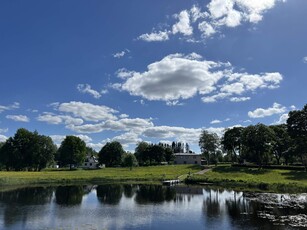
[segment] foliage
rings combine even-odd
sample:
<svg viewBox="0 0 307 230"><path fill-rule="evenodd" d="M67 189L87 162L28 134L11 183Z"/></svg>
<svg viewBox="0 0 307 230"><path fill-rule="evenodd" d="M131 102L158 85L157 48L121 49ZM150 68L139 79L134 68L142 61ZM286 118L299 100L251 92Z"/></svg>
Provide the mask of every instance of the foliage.
<svg viewBox="0 0 307 230"><path fill-rule="evenodd" d="M129 167L130 169L131 171L133 166L134 167L138 166L138 163L136 158L134 154L130 153L124 153L122 159L122 166L125 167Z"/></svg>
<svg viewBox="0 0 307 230"><path fill-rule="evenodd" d="M86 155L86 146L85 142L78 137L74 136L66 136L64 140L62 142L58 150L58 152L59 162L61 166L65 166L65 165L69 164L71 170L73 165L77 165L83 163L85 159Z"/></svg>
<svg viewBox="0 0 307 230"><path fill-rule="evenodd" d="M289 117L287 121L287 126L289 134L292 138L294 141L294 151L300 158L302 162L306 169L307 169L307 106L306 104L302 110L298 110L292 111L289 113Z"/></svg>
<svg viewBox="0 0 307 230"><path fill-rule="evenodd" d="M119 142L115 141L111 142L107 142L106 145L103 146L98 155L99 155L99 162L100 164L104 164L108 167L112 167L121 165L122 159L122 157L125 151L124 151L122 146Z"/></svg>
<svg viewBox="0 0 307 230"><path fill-rule="evenodd" d="M14 136L9 138L4 144L0 150L0 160L1 164L5 166L7 170L14 170L18 171L27 169L28 170L34 170L39 171L44 168L49 164L53 162L55 151L56 153L56 147L53 142L51 138L43 135L39 135L35 130L35 132L31 132L23 128L17 130Z"/></svg>
<svg viewBox="0 0 307 230"><path fill-rule="evenodd" d="M280 160L283 158L287 160L285 161L288 161L287 158L289 151L291 151L292 140L291 139L289 135L287 130L287 126L284 124L280 124L282 125L273 125L269 127L274 133L273 135L272 146L271 150L275 157L278 165L280 164Z"/></svg>
<svg viewBox="0 0 307 230"><path fill-rule="evenodd" d="M271 143L273 139L273 135L274 135L273 131L266 126L262 124L258 124L254 126L252 126L252 125L245 128L242 134L243 153L245 158L246 159L252 162L255 162L260 166L269 162L269 156L271 148Z"/></svg>
<svg viewBox="0 0 307 230"><path fill-rule="evenodd" d="M217 163L217 153L220 147L220 140L216 133L210 133L206 130L202 130L199 141L199 145L202 153L207 159L208 164L211 163Z"/></svg>
<svg viewBox="0 0 307 230"><path fill-rule="evenodd" d="M174 153L170 146L166 145L159 144L153 145L154 144L149 145L148 143L144 142L139 142L135 150L135 154L137 159L139 163L139 165L157 165L163 162L167 161L168 163L172 161L174 158Z"/></svg>
<svg viewBox="0 0 307 230"><path fill-rule="evenodd" d="M231 156L232 161L235 162L238 160L238 156L240 156L241 150L241 146L242 140L241 142L242 133L244 128L242 127L234 127L230 129L228 129L226 130L222 138L221 143L225 151L227 151Z"/></svg>

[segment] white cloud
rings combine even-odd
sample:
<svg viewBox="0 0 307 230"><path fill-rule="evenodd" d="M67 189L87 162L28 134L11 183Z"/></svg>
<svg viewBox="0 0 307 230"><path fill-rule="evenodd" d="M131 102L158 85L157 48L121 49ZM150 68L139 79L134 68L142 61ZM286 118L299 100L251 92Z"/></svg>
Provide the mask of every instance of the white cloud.
<svg viewBox="0 0 307 230"><path fill-rule="evenodd" d="M117 111L109 107L102 105L96 105L88 103L79 102L73 101L66 103L62 103L58 105L57 110L61 112L72 113L74 116L79 117L87 121L92 121L96 122L106 120L113 120L117 119L115 115L113 114L117 113Z"/></svg>
<svg viewBox="0 0 307 230"><path fill-rule="evenodd" d="M265 109L261 108L257 108L256 110L248 112L248 116L251 118L261 118L274 115L276 114L280 114L285 112L287 108L277 103L274 103L272 107Z"/></svg>
<svg viewBox="0 0 307 230"><path fill-rule="evenodd" d="M83 124L83 120L80 118L76 118L66 115L56 115L52 113L45 113L43 114L38 116L37 119L39 121L46 122L50 124L58 124L75 125L79 125Z"/></svg>
<svg viewBox="0 0 307 230"><path fill-rule="evenodd" d="M90 85L88 84L78 84L77 88L79 92L86 94L86 93L91 95L95 98L97 99L101 97L101 93L100 93L97 91L92 89Z"/></svg>
<svg viewBox="0 0 307 230"><path fill-rule="evenodd" d="M307 56L303 57L302 61L305 63L307 63Z"/></svg>
<svg viewBox="0 0 307 230"><path fill-rule="evenodd" d="M213 26L214 25L212 25L209 23L205 21L204 21L200 23L199 22L198 28L203 34L204 37L210 37L217 32Z"/></svg>
<svg viewBox="0 0 307 230"><path fill-rule="evenodd" d="M288 113L285 113L281 115L278 120L273 123L274 125L281 124L286 124L287 122L287 120L289 117Z"/></svg>
<svg viewBox="0 0 307 230"><path fill-rule="evenodd" d="M223 122L217 119L215 120L213 120L209 123L212 124L218 124Z"/></svg>
<svg viewBox="0 0 307 230"><path fill-rule="evenodd" d="M230 100L232 102L241 102L246 101L252 99L249 97L231 97Z"/></svg>
<svg viewBox="0 0 307 230"><path fill-rule="evenodd" d="M20 105L18 102L15 102L11 105L6 106L0 105L0 113L2 113L4 111L12 110L17 109L21 106Z"/></svg>
<svg viewBox="0 0 307 230"><path fill-rule="evenodd" d="M0 133L3 133L8 132L8 128L2 129L0 127Z"/></svg>
<svg viewBox="0 0 307 230"><path fill-rule="evenodd" d="M196 144L198 144L199 137L201 132L201 129L187 128L181 127L161 126L156 126L154 127L148 128L141 134L143 135L150 138L169 139L169 138L177 141L181 141Z"/></svg>
<svg viewBox="0 0 307 230"><path fill-rule="evenodd" d="M178 20L175 24L171 25L172 31L170 32L160 31L149 34L144 34L137 38L146 41L164 41L169 39L169 35L179 33L191 37L193 34L193 30L199 30L204 38L210 37L218 32L222 31L223 27L233 28L246 23L256 24L262 21L264 15L267 11L272 9L278 2L285 2L285 0L211 0L207 5L205 10L203 10L199 7L194 5L189 9L184 10L173 16ZM190 38L185 41L194 42L199 39Z"/></svg>
<svg viewBox="0 0 307 230"><path fill-rule="evenodd" d="M179 100L175 100L173 101L168 101L167 100L166 105L171 106L182 106L185 104L178 101Z"/></svg>
<svg viewBox="0 0 307 230"><path fill-rule="evenodd" d="M169 36L167 31L161 31L157 32L153 32L149 34L148 33L140 35L138 38L138 40L142 40L147 42L151 42L164 41L169 40Z"/></svg>
<svg viewBox="0 0 307 230"><path fill-rule="evenodd" d="M29 122L30 120L27 116L23 115L7 115L6 118L9 119L19 122Z"/></svg>
<svg viewBox="0 0 307 230"><path fill-rule="evenodd" d="M5 136L0 134L0 142L4 142L9 138Z"/></svg>
<svg viewBox="0 0 307 230"><path fill-rule="evenodd" d="M121 90L127 91L132 95L141 97L150 100L156 100L165 101L170 105L181 99L186 99L191 98L197 95L207 95L201 98L205 103L214 102L226 98L234 102L249 100L251 97L234 97L234 95L241 95L245 93L267 88L272 89L278 88L283 78L279 72L255 74L233 72L234 67L229 63L224 63L204 60L200 55L193 53L189 55L177 54L172 54L165 57L161 60L148 65L148 70L142 73L131 71L132 75L125 79L122 84L117 86Z"/></svg>
<svg viewBox="0 0 307 230"><path fill-rule="evenodd" d="M176 24L173 25L172 29L172 33L174 34L181 33L186 36L188 35L192 35L193 33L193 29L190 24L190 16L188 11L184 10L185 11L182 11L177 15L174 16L179 20Z"/></svg>
<svg viewBox="0 0 307 230"><path fill-rule="evenodd" d="M130 53L130 50L126 49L125 50L118 52L114 54L113 55L114 58L120 58L124 57L127 53Z"/></svg>
<svg viewBox="0 0 307 230"><path fill-rule="evenodd" d="M75 125L71 125L65 126L68 128L76 132L83 133L98 133L106 130L117 131L127 131L136 133L140 133L145 129L149 127L153 127L153 123L149 119L133 118L122 118L124 119L116 120L109 120L101 123L93 124Z"/></svg>
<svg viewBox="0 0 307 230"><path fill-rule="evenodd" d="M122 79L125 79L133 76L135 73L134 71L130 71L125 68L120 68L122 69L118 69L115 74L118 75L116 76Z"/></svg>

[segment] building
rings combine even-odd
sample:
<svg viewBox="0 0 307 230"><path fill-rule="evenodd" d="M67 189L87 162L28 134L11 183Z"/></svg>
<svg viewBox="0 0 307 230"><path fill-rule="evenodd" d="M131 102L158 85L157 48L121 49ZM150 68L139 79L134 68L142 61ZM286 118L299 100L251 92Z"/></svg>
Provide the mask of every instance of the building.
<svg viewBox="0 0 307 230"><path fill-rule="evenodd" d="M87 155L85 160L82 166L84 168L88 169L92 169L99 168L99 163L97 157L96 157L92 155Z"/></svg>
<svg viewBox="0 0 307 230"><path fill-rule="evenodd" d="M176 153L175 152L174 157L175 155L174 164L192 164L203 165L205 164L205 160L202 159L202 155L193 153Z"/></svg>

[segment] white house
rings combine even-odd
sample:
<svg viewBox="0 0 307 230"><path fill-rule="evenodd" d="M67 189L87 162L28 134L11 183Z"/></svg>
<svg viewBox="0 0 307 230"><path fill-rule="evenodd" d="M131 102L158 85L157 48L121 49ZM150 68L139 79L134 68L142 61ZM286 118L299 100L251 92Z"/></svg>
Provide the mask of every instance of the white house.
<svg viewBox="0 0 307 230"><path fill-rule="evenodd" d="M201 155L200 154L190 153L175 153L174 156L175 154L174 164L193 164L202 165L204 164L204 160L203 160Z"/></svg>
<svg viewBox="0 0 307 230"><path fill-rule="evenodd" d="M85 160L82 166L83 168L92 169L99 168L99 164L98 160L95 156L91 155L87 155Z"/></svg>

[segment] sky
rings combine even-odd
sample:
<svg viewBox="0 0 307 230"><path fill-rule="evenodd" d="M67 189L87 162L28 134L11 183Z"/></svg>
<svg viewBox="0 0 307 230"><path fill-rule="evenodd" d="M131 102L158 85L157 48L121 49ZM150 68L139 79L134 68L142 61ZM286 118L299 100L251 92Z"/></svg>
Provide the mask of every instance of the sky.
<svg viewBox="0 0 307 230"><path fill-rule="evenodd" d="M221 136L226 128L262 123L268 125L285 123L289 111L302 108L307 102L307 66L307 0L208 0L204 1L170 0L104 0L64 0L38 0L0 1L0 142L15 134L17 128L25 128L51 137L57 145L68 135L78 136L90 146L99 151L106 142L119 141L127 151L133 152L138 142L145 141L151 143L180 141L189 143L192 150L199 154L198 140L202 130L216 133Z"/></svg>

